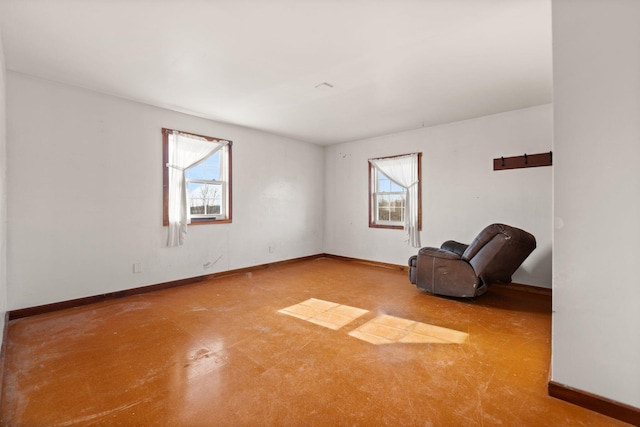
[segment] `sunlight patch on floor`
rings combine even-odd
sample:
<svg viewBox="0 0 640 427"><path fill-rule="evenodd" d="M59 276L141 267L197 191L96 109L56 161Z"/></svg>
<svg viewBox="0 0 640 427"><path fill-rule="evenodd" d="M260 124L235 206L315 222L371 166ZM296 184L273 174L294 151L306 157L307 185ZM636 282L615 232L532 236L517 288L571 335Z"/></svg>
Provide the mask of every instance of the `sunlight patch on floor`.
<svg viewBox="0 0 640 427"><path fill-rule="evenodd" d="M335 330L339 329L350 323L354 320L368 312L368 310L361 309L313 298L277 311L280 313L295 317L315 324Z"/></svg>
<svg viewBox="0 0 640 427"><path fill-rule="evenodd" d="M350 332L349 335L373 344L416 343L462 344L467 338L469 334L462 332L437 326L414 321L387 315L381 315Z"/></svg>
<svg viewBox="0 0 640 427"><path fill-rule="evenodd" d="M380 315L355 329L347 334L353 337L373 344L416 343L460 344L466 341L468 334L463 332L388 315ZM277 311L333 330L340 329L368 312L367 310L318 299L312 298L305 301Z"/></svg>

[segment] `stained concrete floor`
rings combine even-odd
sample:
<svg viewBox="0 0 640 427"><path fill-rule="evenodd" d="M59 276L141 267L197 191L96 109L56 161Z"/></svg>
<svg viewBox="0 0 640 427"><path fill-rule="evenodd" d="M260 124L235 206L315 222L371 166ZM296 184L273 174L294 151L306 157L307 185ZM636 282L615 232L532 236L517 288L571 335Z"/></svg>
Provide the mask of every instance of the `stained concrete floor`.
<svg viewBox="0 0 640 427"><path fill-rule="evenodd" d="M550 297L495 286L474 302L442 298L423 293L410 284L405 272L337 260L321 258L186 286L10 321L0 417L4 426L302 426L613 426L626 424L546 395L550 355L551 305ZM455 330L461 342L371 343L352 334L378 317L405 325L429 324L439 331ZM280 311L310 299L320 300L366 311L336 328L307 321Z"/></svg>

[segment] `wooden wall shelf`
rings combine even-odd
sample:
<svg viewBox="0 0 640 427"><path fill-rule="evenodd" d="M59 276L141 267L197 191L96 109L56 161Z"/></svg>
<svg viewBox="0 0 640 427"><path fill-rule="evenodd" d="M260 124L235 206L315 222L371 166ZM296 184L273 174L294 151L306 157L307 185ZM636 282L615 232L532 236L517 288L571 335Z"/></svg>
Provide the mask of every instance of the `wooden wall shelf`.
<svg viewBox="0 0 640 427"><path fill-rule="evenodd" d="M548 166L552 166L553 155L551 151L545 153L531 154L526 154L519 156L493 158L493 170L500 170Z"/></svg>

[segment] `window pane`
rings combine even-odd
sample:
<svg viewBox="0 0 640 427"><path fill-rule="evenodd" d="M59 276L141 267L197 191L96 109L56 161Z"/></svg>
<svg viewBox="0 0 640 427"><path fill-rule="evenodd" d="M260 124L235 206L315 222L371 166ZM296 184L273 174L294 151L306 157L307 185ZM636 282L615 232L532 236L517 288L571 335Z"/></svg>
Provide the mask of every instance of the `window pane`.
<svg viewBox="0 0 640 427"><path fill-rule="evenodd" d="M380 220L388 220L388 202L385 198L385 196L379 195L377 195L377 203L376 201L377 209L377 219Z"/></svg>
<svg viewBox="0 0 640 427"><path fill-rule="evenodd" d="M389 179L386 175L379 171L377 176L378 180L378 192L401 192L406 191L404 187L398 185Z"/></svg>
<svg viewBox="0 0 640 427"><path fill-rule="evenodd" d="M185 173L187 179L220 180L220 156L222 150L218 150L217 152L200 163L186 170Z"/></svg>
<svg viewBox="0 0 640 427"><path fill-rule="evenodd" d="M390 219L393 221L404 221L404 207L405 201L403 196L393 195L389 197L389 201Z"/></svg>
<svg viewBox="0 0 640 427"><path fill-rule="evenodd" d="M188 182L188 190L191 215L216 215L221 214L222 188L222 185L218 184L207 184Z"/></svg>
<svg viewBox="0 0 640 427"><path fill-rule="evenodd" d="M382 172L378 172L378 191L381 192L390 192L391 184L391 180L386 177Z"/></svg>
<svg viewBox="0 0 640 427"><path fill-rule="evenodd" d="M378 200L377 204L378 208L378 220L386 221L390 221L390 203L389 196L385 195L378 195Z"/></svg>
<svg viewBox="0 0 640 427"><path fill-rule="evenodd" d="M404 221L404 209L402 208L391 208L390 211L390 220L393 221L397 221L401 222Z"/></svg>
<svg viewBox="0 0 640 427"><path fill-rule="evenodd" d="M405 191L405 188L401 186L394 183L395 182L390 181L390 192L401 192Z"/></svg>

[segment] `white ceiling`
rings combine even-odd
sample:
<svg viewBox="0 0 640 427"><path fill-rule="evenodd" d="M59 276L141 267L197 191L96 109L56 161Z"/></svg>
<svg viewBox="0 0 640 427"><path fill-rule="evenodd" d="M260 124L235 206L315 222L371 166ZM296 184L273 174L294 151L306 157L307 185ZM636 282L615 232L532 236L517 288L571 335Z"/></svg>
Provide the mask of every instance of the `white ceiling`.
<svg viewBox="0 0 640 427"><path fill-rule="evenodd" d="M209 0L0 0L0 27L7 69L204 117L245 126L323 145L355 140L486 115L551 102L551 0ZM334 86L317 88L324 81Z"/></svg>

